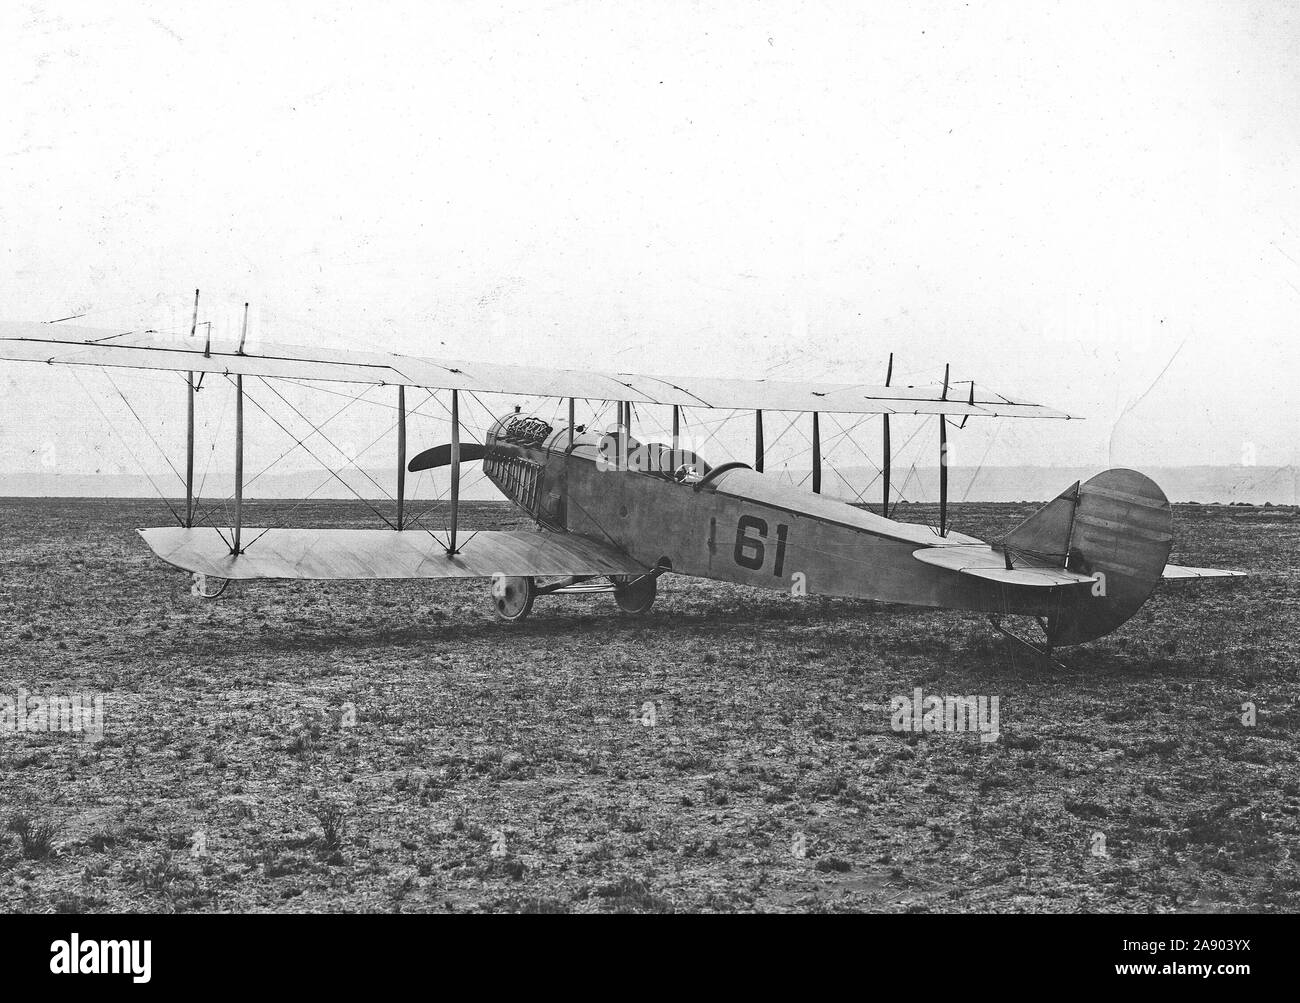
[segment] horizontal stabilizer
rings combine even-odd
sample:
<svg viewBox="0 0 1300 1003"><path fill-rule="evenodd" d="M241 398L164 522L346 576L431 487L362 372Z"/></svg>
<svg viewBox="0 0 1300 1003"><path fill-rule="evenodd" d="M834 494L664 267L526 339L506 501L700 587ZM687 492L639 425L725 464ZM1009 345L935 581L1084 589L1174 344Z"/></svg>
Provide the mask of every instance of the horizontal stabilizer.
<svg viewBox="0 0 1300 1003"><path fill-rule="evenodd" d="M1188 567L1175 565L1166 565L1161 578L1164 583L1176 586L1211 579L1240 578L1247 577L1246 573L1227 570Z"/></svg>
<svg viewBox="0 0 1300 1003"><path fill-rule="evenodd" d="M1061 568L1025 564L1022 560L1013 568L1007 569L1004 554L982 544L945 547L924 548L914 551L912 556L923 562L956 571L960 573L1006 584L1048 587L1084 584L1092 585L1095 580L1091 577Z"/></svg>
<svg viewBox="0 0 1300 1003"><path fill-rule="evenodd" d="M650 570L615 548L574 535L529 531L466 532L455 555L447 555L444 542L428 530L298 529L243 528L244 553L234 557L226 540L212 527L191 528L169 527L138 530L143 539L162 560L182 569L224 579L379 580L410 579L479 578L501 575L554 577L577 575L643 574Z"/></svg>

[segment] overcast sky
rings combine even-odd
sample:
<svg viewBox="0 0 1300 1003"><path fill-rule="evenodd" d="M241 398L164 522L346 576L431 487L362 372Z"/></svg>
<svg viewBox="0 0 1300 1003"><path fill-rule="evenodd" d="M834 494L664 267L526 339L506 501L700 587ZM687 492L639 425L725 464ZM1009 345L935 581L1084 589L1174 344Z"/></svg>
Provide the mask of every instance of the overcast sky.
<svg viewBox="0 0 1300 1003"><path fill-rule="evenodd" d="M194 287L204 288L205 316L230 325L244 299L255 303L254 338L624 371L880 381L890 349L902 373L930 380L950 361L957 376L1084 415L1087 422L1006 422L989 449L991 425L970 424L954 441L960 462L1051 464L1295 463L1300 289L1300 6L1283 2L1196 3L330 3L6 4L0 22L6 58L0 62L0 319L47 319L90 310L87 324L184 317ZM69 373L0 362L1 470L38 469L41 444L57 439L62 463L101 462L116 446ZM170 430L183 429L183 402L131 380L151 415L173 403Z"/></svg>

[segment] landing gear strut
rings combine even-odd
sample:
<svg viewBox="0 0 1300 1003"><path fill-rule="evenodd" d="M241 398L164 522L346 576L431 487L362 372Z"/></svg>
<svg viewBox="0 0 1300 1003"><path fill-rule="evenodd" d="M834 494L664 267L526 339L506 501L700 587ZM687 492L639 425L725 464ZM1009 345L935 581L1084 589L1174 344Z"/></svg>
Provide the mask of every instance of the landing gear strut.
<svg viewBox="0 0 1300 1003"><path fill-rule="evenodd" d="M207 576L200 572L193 572L191 578L190 595L203 600L211 600L220 597L226 590L229 585L229 580Z"/></svg>

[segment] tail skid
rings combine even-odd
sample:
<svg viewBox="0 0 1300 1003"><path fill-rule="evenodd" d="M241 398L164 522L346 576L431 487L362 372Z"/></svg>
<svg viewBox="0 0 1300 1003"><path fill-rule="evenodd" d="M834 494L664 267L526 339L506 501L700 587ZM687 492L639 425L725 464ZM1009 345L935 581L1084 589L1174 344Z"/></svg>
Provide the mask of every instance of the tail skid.
<svg viewBox="0 0 1300 1003"><path fill-rule="evenodd" d="M989 621L992 627L1006 639L1009 649L1014 650L1013 646L1017 645L1026 650L1046 666L1062 670L1067 668L1053 656L1053 650L1050 644L1036 644L1003 626L1000 615L990 614ZM1046 630L1046 625L1040 621L1040 625Z"/></svg>

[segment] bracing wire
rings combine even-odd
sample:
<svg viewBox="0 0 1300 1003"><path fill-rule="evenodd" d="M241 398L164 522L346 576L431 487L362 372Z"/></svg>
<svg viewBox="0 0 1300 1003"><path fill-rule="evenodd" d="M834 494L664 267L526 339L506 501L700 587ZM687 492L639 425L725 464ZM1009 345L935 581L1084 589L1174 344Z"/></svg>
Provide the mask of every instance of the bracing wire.
<svg viewBox="0 0 1300 1003"><path fill-rule="evenodd" d="M116 426L102 409L98 402L85 386L74 367L72 372L83 391L98 411L106 424L112 429L124 448L140 468L141 472L181 527L185 527L185 520L176 510L170 501L158 487L153 478L137 455L130 447Z"/></svg>

